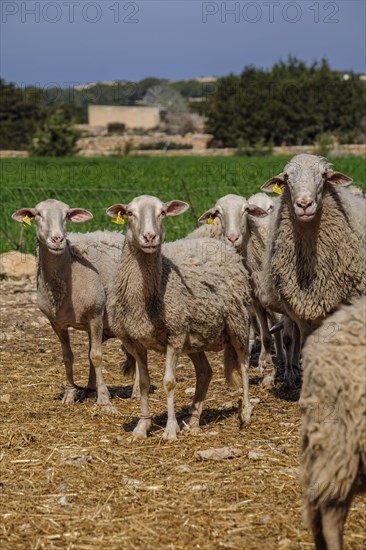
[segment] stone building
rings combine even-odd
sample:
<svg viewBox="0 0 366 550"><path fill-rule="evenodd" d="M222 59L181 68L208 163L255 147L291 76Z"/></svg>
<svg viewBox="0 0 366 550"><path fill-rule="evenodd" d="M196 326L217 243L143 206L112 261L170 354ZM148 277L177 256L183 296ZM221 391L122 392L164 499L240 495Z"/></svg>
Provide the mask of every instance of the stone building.
<svg viewBox="0 0 366 550"><path fill-rule="evenodd" d="M160 116L159 109L155 107L142 107L108 106L88 105L88 122L90 126L106 127L110 123L123 123L127 129L141 129L148 130L158 127L160 123Z"/></svg>

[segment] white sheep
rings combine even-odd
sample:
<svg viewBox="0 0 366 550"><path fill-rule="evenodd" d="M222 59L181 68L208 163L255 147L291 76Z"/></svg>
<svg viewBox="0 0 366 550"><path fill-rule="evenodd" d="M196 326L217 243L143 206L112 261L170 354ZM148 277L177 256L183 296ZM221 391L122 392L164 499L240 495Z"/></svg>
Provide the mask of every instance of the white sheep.
<svg viewBox="0 0 366 550"><path fill-rule="evenodd" d="M36 228L37 246L37 301L39 307L49 320L61 343L66 373L66 383L63 403L70 403L75 400L77 389L73 376L73 356L68 331L69 327L88 332L89 338L89 361L90 365L88 385L88 390L97 390L97 403L110 412L116 412L110 401L109 393L104 381L102 371L102 341L114 336L109 325L106 310L107 284L117 265L125 238L119 232L66 233L66 221L83 222L93 217L91 213L81 208L71 208L61 201L50 199L37 204L35 208L22 208L12 215L13 219L21 223L27 215L29 221L34 219Z"/></svg>
<svg viewBox="0 0 366 550"><path fill-rule="evenodd" d="M133 436L145 438L151 423L148 406L149 376L147 366L147 350L152 349L166 354L164 385L167 396L168 420L163 436L165 440L176 440L179 430L174 407L175 370L180 353L187 353L194 364L196 371L196 389L192 405L190 418L187 424L192 430L198 429L200 416L212 373L204 351L225 349L224 356L225 377L230 384L243 386L242 406L239 410L241 423L250 423L252 408L249 397L248 362L248 338L249 334L247 305L250 301L248 275L239 257L233 249L213 239L184 239L163 245L165 216L176 216L186 211L189 205L180 201L161 202L158 198L144 195L134 199L129 205L117 204L107 209L107 214L112 217L120 215L128 219L128 227L122 255L123 269L117 268L109 308L112 329L137 361L139 371L141 395L141 416Z"/></svg>
<svg viewBox="0 0 366 550"><path fill-rule="evenodd" d="M272 339L268 326L268 314L272 325L276 320L272 313L263 308L260 301L257 273L261 270L264 250L267 239L269 220L268 214L272 211L274 202L267 194L259 193L247 200L241 196L233 194L226 195L218 200L215 205L204 213L198 220L204 225L191 232L186 238L211 237L224 240L229 245L234 247L242 257L245 266L251 277L253 308L259 323L261 338L261 351L258 364L261 372L268 366L273 367L271 352ZM283 355L282 342L280 333L275 333L277 355L279 362L283 362ZM269 378L275 378L272 371ZM257 201L262 204L257 206Z"/></svg>
<svg viewBox="0 0 366 550"><path fill-rule="evenodd" d="M351 183L351 178L333 170L325 159L313 155L301 154L294 157L285 167L284 172L268 180L261 188L270 193L276 183L283 190L280 201L276 203L270 220L269 239L264 261L260 284L264 305L277 302L300 330L303 344L307 338L338 305L366 291L366 267L365 263L366 237L366 204L364 199L355 196L342 187ZM291 387L294 382L294 373L289 371L286 382Z"/></svg>
<svg viewBox="0 0 366 550"><path fill-rule="evenodd" d="M312 530L317 550L342 550L344 525L353 496L357 493L366 491L366 363L365 359L366 341L366 296L353 300L352 305L344 306L325 320L323 327L330 327L325 331L320 330L316 336L309 337L303 351L303 383L300 401L302 425L302 448L301 469L304 492L304 516Z"/></svg>

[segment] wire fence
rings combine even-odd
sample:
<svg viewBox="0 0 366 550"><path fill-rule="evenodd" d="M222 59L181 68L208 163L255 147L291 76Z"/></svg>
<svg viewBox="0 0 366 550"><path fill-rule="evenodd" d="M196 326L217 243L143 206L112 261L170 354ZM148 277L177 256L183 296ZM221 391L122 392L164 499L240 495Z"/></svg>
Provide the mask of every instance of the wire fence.
<svg viewBox="0 0 366 550"><path fill-rule="evenodd" d="M39 188L23 187L2 188L2 211L0 227L0 253L15 250L27 253L35 253L35 236L33 227L25 227L11 219L11 214L22 207L33 207L43 200L53 198L64 202L72 207L81 207L91 211L94 215L93 219L84 224L73 225L69 223L68 231L89 232L101 229L116 230L117 226L111 223L110 218L106 216L105 210L108 206L121 202L129 202L132 198L145 193L147 190L137 187L103 188L98 189L78 188L56 189L45 187ZM183 178L174 189L167 191L163 186L154 190L154 194L163 200L179 199L188 202L192 208L184 216L166 219L166 240L174 240L182 237L197 226L199 216L214 204L219 197L228 193L247 194L254 192L234 184L226 185L219 184L201 187L189 187ZM125 231L125 226L118 226L118 230Z"/></svg>

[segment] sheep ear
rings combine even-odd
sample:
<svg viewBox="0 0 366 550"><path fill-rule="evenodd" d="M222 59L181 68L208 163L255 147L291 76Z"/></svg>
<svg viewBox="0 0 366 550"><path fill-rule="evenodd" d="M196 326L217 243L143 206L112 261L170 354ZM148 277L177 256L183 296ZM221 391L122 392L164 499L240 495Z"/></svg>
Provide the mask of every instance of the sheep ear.
<svg viewBox="0 0 366 550"><path fill-rule="evenodd" d="M67 219L70 221L79 223L92 219L93 217L92 213L86 210L79 208L72 208L68 210L67 215Z"/></svg>
<svg viewBox="0 0 366 550"><path fill-rule="evenodd" d="M169 216L176 216L181 214L188 210L190 206L186 203L182 201L177 200L173 200L165 203L166 211L166 215Z"/></svg>
<svg viewBox="0 0 366 550"><path fill-rule="evenodd" d="M117 218L117 217L120 212L122 216L126 216L125 215L127 211L127 205L123 204L116 204L106 209L106 214L112 218Z"/></svg>
<svg viewBox="0 0 366 550"><path fill-rule="evenodd" d="M286 176L285 173L281 173L278 175L273 177L268 180L261 186L261 190L265 191L266 192L273 192L273 188L274 188L276 184L283 188L284 185L286 180Z"/></svg>
<svg viewBox="0 0 366 550"><path fill-rule="evenodd" d="M352 178L348 177L340 172L329 170L324 174L324 180L331 183L335 185L343 186L347 186L351 184L353 182Z"/></svg>
<svg viewBox="0 0 366 550"><path fill-rule="evenodd" d="M203 213L197 221L203 224L208 222L207 221L209 218L214 219L218 216L218 212L217 209L213 208L207 210L204 214Z"/></svg>
<svg viewBox="0 0 366 550"><path fill-rule="evenodd" d="M36 213L36 209L34 208L23 208L13 213L11 217L16 221L22 223L25 216L27 216L32 219L35 217Z"/></svg>
<svg viewBox="0 0 366 550"><path fill-rule="evenodd" d="M247 209L249 215L255 217L260 218L268 216L268 212L258 206L249 204L246 208L246 211Z"/></svg>

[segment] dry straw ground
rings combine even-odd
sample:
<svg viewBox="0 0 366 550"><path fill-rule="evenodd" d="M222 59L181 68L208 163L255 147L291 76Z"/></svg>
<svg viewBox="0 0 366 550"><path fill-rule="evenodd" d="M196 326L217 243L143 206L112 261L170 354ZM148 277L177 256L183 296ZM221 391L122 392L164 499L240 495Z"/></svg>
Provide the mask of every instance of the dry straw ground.
<svg viewBox="0 0 366 550"><path fill-rule="evenodd" d="M130 443L131 431L136 421L139 405L129 399L130 381L123 379L117 366L120 359L117 341L105 344L105 377L115 397L114 403L120 413L118 417L106 416L95 404L95 398L64 407L59 399L64 374L58 341L36 307L34 283L1 281L1 382L0 401L2 422L0 459L1 471L1 522L0 543L2 549L151 549L307 549L312 547L311 536L302 524L300 489L298 483L299 409L296 401L287 400L279 393L267 393L257 385L257 371L253 368L251 374L251 395L258 400L251 427L239 432L236 415L236 395L230 394L224 384L219 355L210 354L215 372L203 417L202 436L181 436L175 444L162 444L161 437L165 416L165 401L162 386L162 358L151 354L151 375L154 388L151 394L151 405L154 415L154 431L144 443ZM366 547L365 522L365 501L359 496L353 503L345 534L346 550L360 550ZM193 368L183 357L178 372L177 408L181 419L190 400L194 383ZM195 459L195 451L228 445L241 451L242 455L232 459L205 462ZM87 380L86 341L84 334L74 335L76 380L82 385Z"/></svg>

